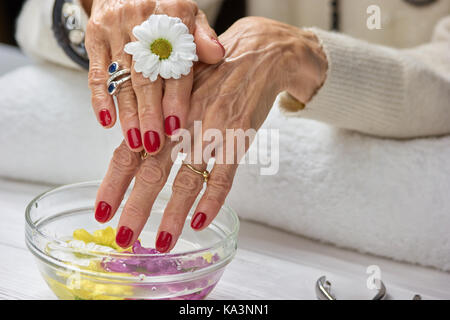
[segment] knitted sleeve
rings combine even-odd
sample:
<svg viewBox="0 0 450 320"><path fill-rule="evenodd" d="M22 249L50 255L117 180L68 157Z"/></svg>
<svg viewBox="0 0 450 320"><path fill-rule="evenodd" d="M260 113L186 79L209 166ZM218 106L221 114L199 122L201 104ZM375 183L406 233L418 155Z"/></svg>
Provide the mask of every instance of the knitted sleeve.
<svg viewBox="0 0 450 320"><path fill-rule="evenodd" d="M354 130L377 136L395 138L409 138L450 134L450 16L443 19L437 26L431 42L418 47L402 50L372 44L343 35L314 28L311 29L319 38L328 59L329 67L324 85L312 99L305 106L287 92L282 93L280 100L280 107L287 116L297 116L322 121L337 127Z"/></svg>

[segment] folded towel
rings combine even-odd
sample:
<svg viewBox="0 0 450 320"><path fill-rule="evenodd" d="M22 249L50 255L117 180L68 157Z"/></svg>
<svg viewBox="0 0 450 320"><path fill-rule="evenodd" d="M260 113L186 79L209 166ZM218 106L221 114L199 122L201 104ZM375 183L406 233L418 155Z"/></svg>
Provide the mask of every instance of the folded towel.
<svg viewBox="0 0 450 320"><path fill-rule="evenodd" d="M295 233L344 247L450 271L450 160L450 137L404 141L384 140L336 129L314 121L294 118L287 119L280 114L274 107L263 127L280 129L280 161L278 175L262 176L258 165L244 165L240 167L228 201L241 217L257 221ZM111 154L123 137L119 127L106 131L97 124L90 105L90 95L87 87L86 74L48 65L23 67L0 78L0 142L2 153L0 160L0 175L18 179L60 183L97 179L103 176Z"/></svg>

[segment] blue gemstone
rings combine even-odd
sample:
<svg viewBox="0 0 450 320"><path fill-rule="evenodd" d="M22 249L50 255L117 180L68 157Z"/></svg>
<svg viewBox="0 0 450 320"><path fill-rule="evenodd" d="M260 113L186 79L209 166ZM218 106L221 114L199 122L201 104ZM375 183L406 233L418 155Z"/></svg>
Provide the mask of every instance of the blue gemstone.
<svg viewBox="0 0 450 320"><path fill-rule="evenodd" d="M111 95L113 93L116 87L117 86L113 83L111 83L108 87L108 91Z"/></svg>
<svg viewBox="0 0 450 320"><path fill-rule="evenodd" d="M118 64L114 62L115 63L113 63L110 65L108 70L110 74L112 74L116 72L118 68Z"/></svg>

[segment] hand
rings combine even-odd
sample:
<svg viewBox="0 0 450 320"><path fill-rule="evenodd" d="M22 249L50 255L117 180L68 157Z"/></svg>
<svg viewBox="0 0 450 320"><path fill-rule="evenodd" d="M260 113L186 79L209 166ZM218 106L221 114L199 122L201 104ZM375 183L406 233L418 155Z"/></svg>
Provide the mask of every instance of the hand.
<svg viewBox="0 0 450 320"><path fill-rule="evenodd" d="M119 62L121 68L128 68L132 70L132 79L122 85L117 98L119 115L124 136L130 149L136 152L142 151L144 147L149 154L156 154L164 145L164 133L170 136L179 127L183 128L186 123L186 117L189 109L193 78L192 73L179 79L162 80L159 76L157 81L153 82L134 71L134 64L131 56L124 52L124 46L131 41L136 41L132 31L135 26L139 25L152 14L164 14L180 18L194 36L197 47L197 53L199 60L205 63L216 63L221 60L224 55L224 49L217 39L215 32L211 29L203 12L198 9L196 3L190 0L138 0L130 1L108 0L83 0L83 5L91 15L87 27L85 44L90 58L89 84L92 94L92 105L98 120L106 129L114 126L116 119L116 112L113 98L107 93L108 67L113 61Z"/></svg>
<svg viewBox="0 0 450 320"><path fill-rule="evenodd" d="M223 133L228 129L258 129L266 118L278 93L286 89L302 102L307 102L324 82L327 65L326 59L315 36L311 33L267 19L259 18L246 18L240 20L219 38L227 49L226 58L218 65L211 66L203 64L196 67L191 109L188 118L188 127L192 134L194 120L202 120L203 133L209 129L215 129ZM118 229L117 243L124 248L137 239L148 218L154 201L167 180L172 164L171 150L177 143L172 141L157 155L143 161L136 155L130 152L123 144L116 150L107 173L98 192L96 207L96 219L102 222L109 221L117 209L132 179L136 176L135 185L123 210ZM196 230L202 230L214 219L223 204L232 184L241 155L235 153L239 147L235 138L229 139L225 136L222 143L215 140L202 148L215 151L194 166L197 170L204 171L209 158L215 155L216 161L205 191L198 204L190 225ZM165 210L159 229L155 248L161 252L171 251L181 233L187 215L203 186L202 177L183 165L175 178L172 195ZM225 163L223 156L230 156L229 149L234 163L220 164L220 160ZM195 144L204 137L194 137L191 143ZM196 159L188 151L188 160ZM244 142L245 152L250 145Z"/></svg>

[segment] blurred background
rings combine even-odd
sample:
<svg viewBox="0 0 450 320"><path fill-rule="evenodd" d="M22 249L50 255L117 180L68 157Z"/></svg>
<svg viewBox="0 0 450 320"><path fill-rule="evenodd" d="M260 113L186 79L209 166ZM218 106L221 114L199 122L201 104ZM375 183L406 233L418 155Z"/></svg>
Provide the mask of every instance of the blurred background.
<svg viewBox="0 0 450 320"><path fill-rule="evenodd" d="M300 27L315 26L328 30L336 30L373 42L398 47L410 47L428 41L431 36L434 26L440 17L450 14L450 0L197 0L199 6L203 8L207 14L210 22L214 26L217 33L221 34L236 20L247 15L268 17ZM0 42L15 45L14 35L15 21L25 0L0 0ZM378 30L369 30L366 25L368 16L367 8L372 5L378 5L381 10L381 20L382 28Z"/></svg>
<svg viewBox="0 0 450 320"><path fill-rule="evenodd" d="M209 18L214 20L214 26L217 33L220 34L223 32L237 20L246 15L246 10L247 4L245 0L224 0L216 7L220 8L214 10L215 12L210 11ZM11 45L17 45L14 37L15 29L15 22L19 14L22 6L27 0L0 0L0 43L3 43ZM220 2L219 0L214 2Z"/></svg>
<svg viewBox="0 0 450 320"><path fill-rule="evenodd" d="M0 0L0 42L10 44L16 44L14 37L15 25L15 21L25 0Z"/></svg>

